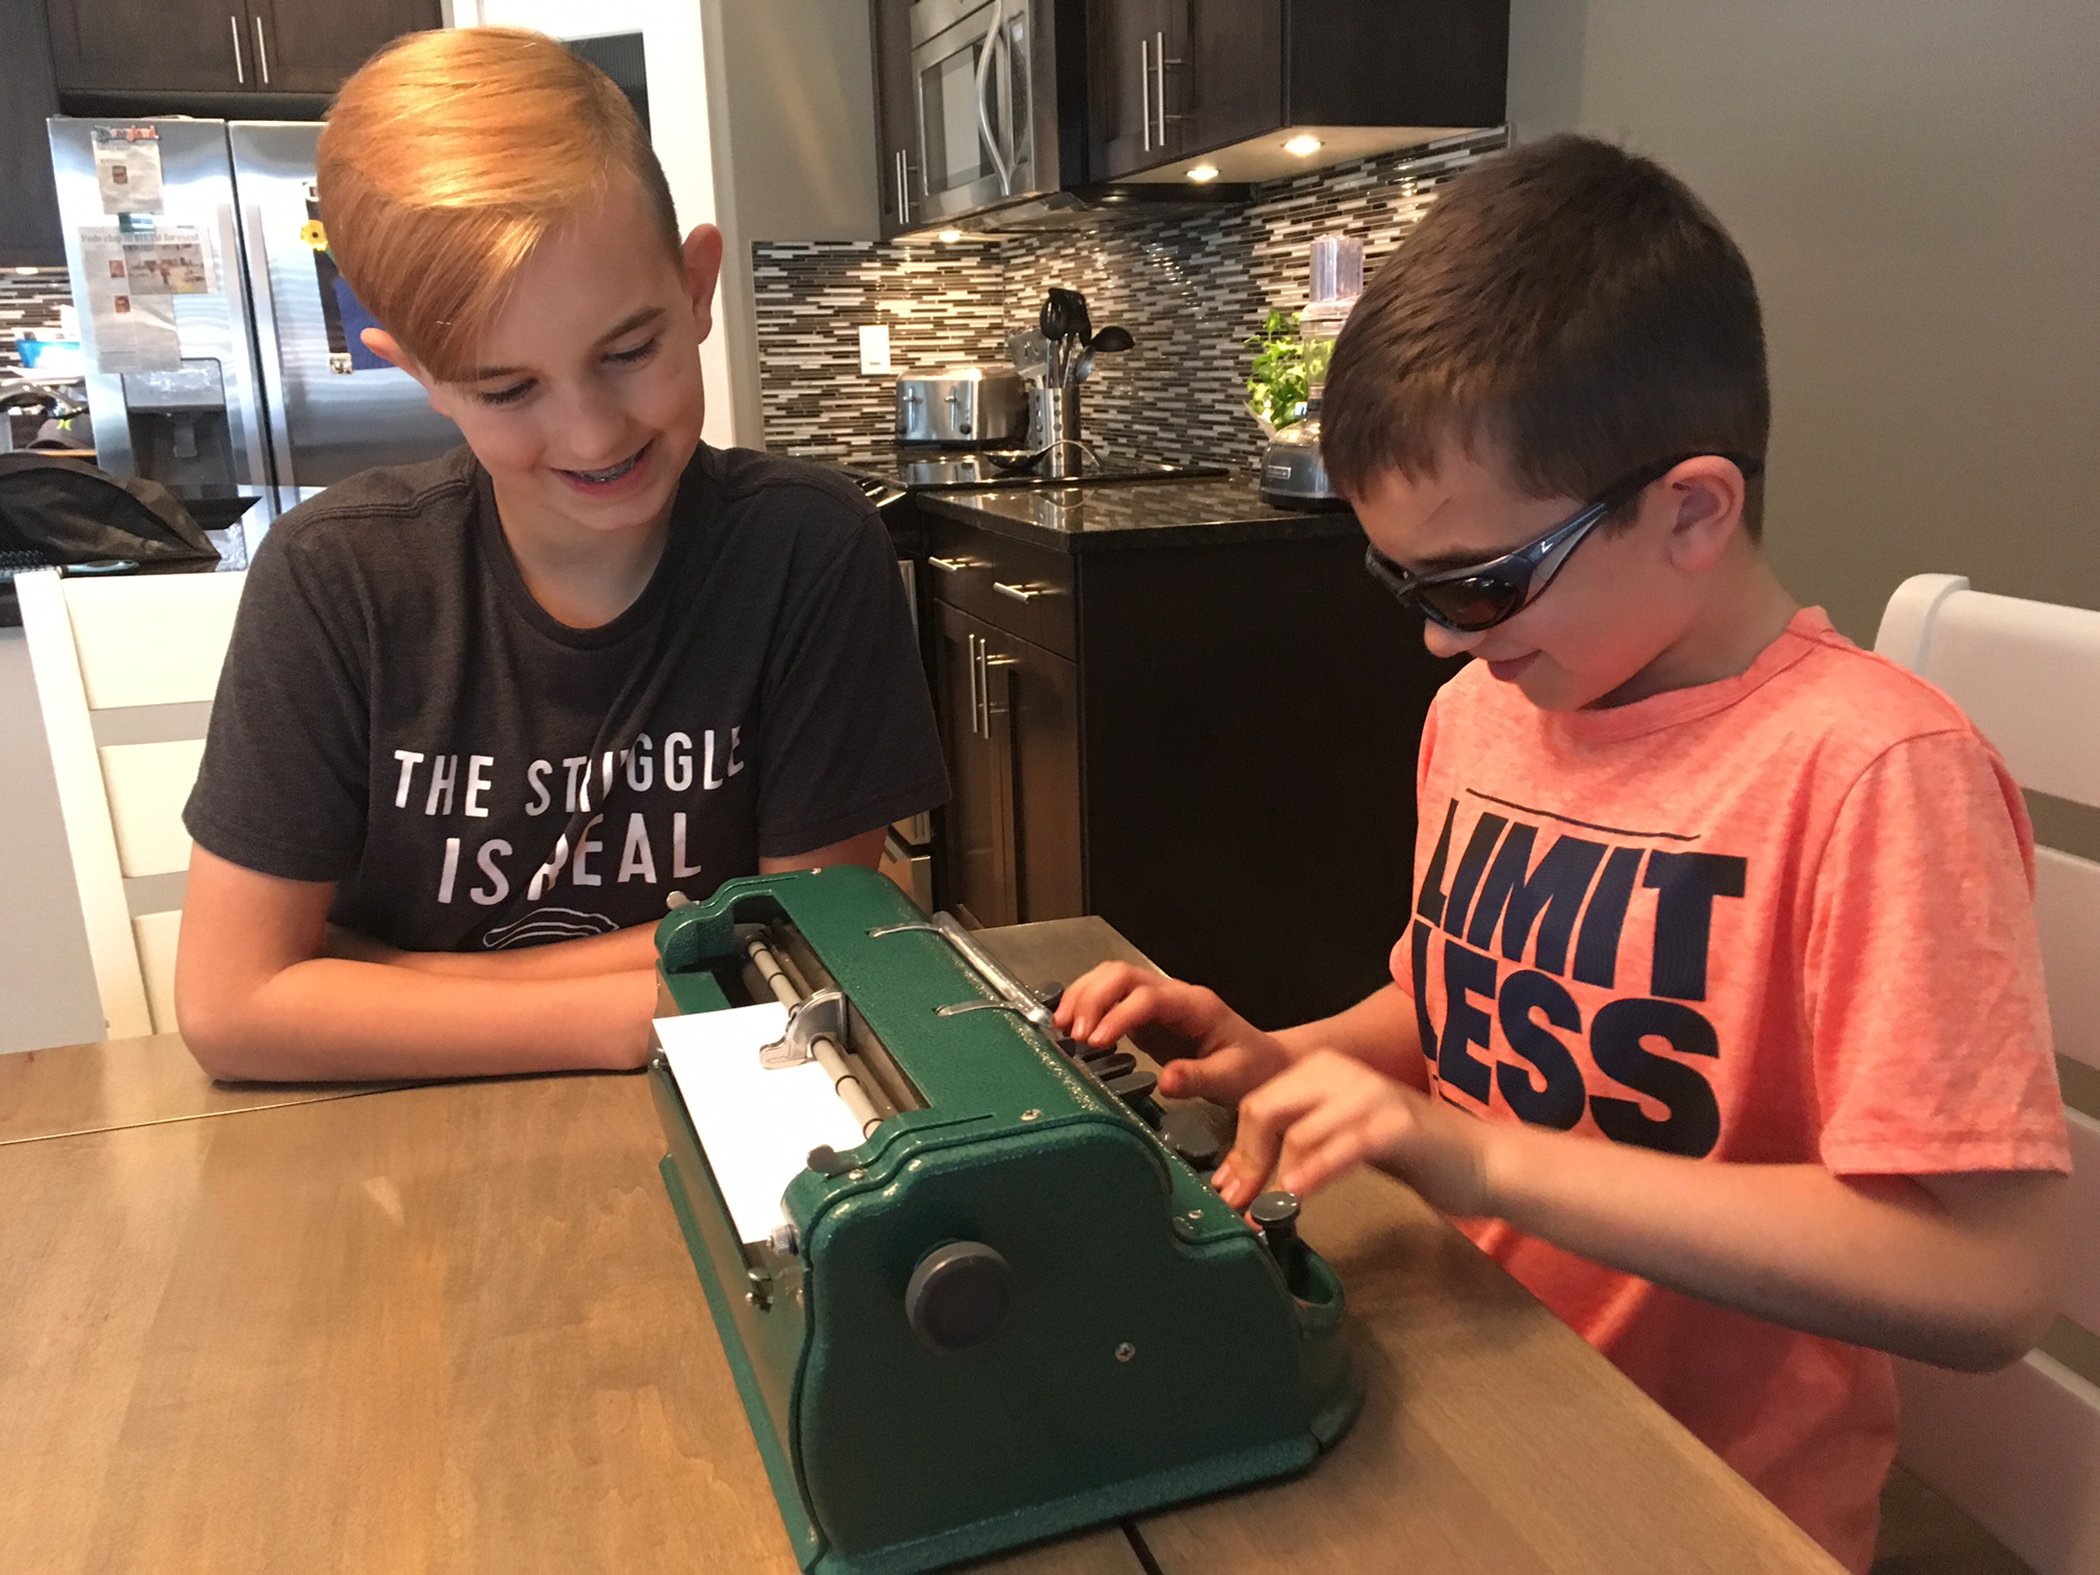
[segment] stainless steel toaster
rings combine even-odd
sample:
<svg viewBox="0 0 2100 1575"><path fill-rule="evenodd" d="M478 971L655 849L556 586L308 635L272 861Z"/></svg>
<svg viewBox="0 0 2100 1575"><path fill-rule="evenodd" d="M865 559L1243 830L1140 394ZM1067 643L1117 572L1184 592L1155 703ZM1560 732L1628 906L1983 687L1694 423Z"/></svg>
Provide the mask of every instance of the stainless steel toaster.
<svg viewBox="0 0 2100 1575"><path fill-rule="evenodd" d="M1026 439L1028 408L1023 380L1012 367L998 364L965 364L928 375L902 375L895 382L897 443L986 448L1015 446Z"/></svg>

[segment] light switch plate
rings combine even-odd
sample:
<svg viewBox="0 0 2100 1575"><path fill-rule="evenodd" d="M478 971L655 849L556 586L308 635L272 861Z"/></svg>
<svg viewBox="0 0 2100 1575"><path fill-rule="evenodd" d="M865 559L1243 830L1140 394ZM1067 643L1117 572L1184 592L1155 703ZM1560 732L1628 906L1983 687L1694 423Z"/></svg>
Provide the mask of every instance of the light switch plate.
<svg viewBox="0 0 2100 1575"><path fill-rule="evenodd" d="M891 372L889 328L887 324L866 324L858 327L860 362L860 371L864 374L878 374Z"/></svg>

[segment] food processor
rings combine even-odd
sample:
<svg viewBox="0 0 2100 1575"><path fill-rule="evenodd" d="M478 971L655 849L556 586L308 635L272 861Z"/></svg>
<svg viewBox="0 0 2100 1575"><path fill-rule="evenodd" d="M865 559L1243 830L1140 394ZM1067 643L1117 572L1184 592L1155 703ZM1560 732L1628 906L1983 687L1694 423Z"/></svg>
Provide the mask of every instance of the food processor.
<svg viewBox="0 0 2100 1575"><path fill-rule="evenodd" d="M1315 237L1310 246L1310 295L1299 321L1307 385L1306 416L1278 431L1263 452L1259 490L1263 499L1277 506L1303 510L1343 509L1349 505L1332 490L1319 447L1321 400L1333 347L1363 286L1363 242L1345 235Z"/></svg>

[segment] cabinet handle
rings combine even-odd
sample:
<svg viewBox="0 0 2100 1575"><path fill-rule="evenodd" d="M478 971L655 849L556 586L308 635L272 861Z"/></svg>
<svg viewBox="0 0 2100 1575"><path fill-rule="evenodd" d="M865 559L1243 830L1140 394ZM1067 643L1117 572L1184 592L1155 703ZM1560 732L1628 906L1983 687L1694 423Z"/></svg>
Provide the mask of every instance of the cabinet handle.
<svg viewBox="0 0 2100 1575"><path fill-rule="evenodd" d="M1164 54L1164 32L1155 33L1153 52L1156 87L1154 94L1158 126L1157 141L1162 151L1166 150L1167 126L1170 119L1178 122L1182 117L1178 115L1169 117L1165 109L1166 90L1165 71L1169 65L1179 67L1183 64L1180 59L1169 60Z"/></svg>
<svg viewBox="0 0 2100 1575"><path fill-rule="evenodd" d="M973 633L966 636L968 644L968 669L970 728L973 736L980 736L978 719L979 713L979 698L978 637Z"/></svg>
<svg viewBox="0 0 2100 1575"><path fill-rule="evenodd" d="M229 26L232 38L238 85L245 85L245 70L237 15L229 14Z"/></svg>
<svg viewBox="0 0 2100 1575"><path fill-rule="evenodd" d="M990 687L989 673L992 668L1007 668L1017 665L1018 658L1010 655L995 655L990 652L988 642L980 642L980 664L983 674L980 685L984 726L983 736L989 741L992 737L991 726Z"/></svg>
<svg viewBox="0 0 2100 1575"><path fill-rule="evenodd" d="M930 566L944 573L954 573L977 567L973 561L965 557L952 558L929 555L928 562Z"/></svg>
<svg viewBox="0 0 2100 1575"><path fill-rule="evenodd" d="M1150 152L1152 147L1152 113L1150 91L1151 62L1149 44L1141 38L1140 51L1141 121L1143 141L1143 151Z"/></svg>
<svg viewBox="0 0 2100 1575"><path fill-rule="evenodd" d="M270 82L270 74L268 62L263 20L260 14L255 14L252 18L255 34L262 82L266 87Z"/></svg>
<svg viewBox="0 0 2100 1575"><path fill-rule="evenodd" d="M909 166L907 149L899 148L896 154L896 183L899 225L908 225L911 221L909 198Z"/></svg>
<svg viewBox="0 0 2100 1575"><path fill-rule="evenodd" d="M1051 588L1025 583L994 582L992 587L994 591L1018 602L1026 603L1051 593Z"/></svg>

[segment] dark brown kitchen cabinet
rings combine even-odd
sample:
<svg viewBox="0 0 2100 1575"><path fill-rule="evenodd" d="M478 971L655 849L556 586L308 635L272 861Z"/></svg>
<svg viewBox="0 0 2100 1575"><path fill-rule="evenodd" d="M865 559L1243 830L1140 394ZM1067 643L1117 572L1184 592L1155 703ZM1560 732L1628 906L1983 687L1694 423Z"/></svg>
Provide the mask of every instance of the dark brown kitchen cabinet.
<svg viewBox="0 0 2100 1575"><path fill-rule="evenodd" d="M1162 130L1173 128L1178 136L1178 120L1164 122L1155 102L1154 83L1164 75L1163 59L1172 57L1179 72L1185 12L1169 0L1090 0L1088 20L1088 112L1094 174L1109 177L1148 167L1171 155L1160 145Z"/></svg>
<svg viewBox="0 0 2100 1575"><path fill-rule="evenodd" d="M256 68L266 89L285 92L333 93L369 56L396 36L443 26L440 4L430 0L249 0L251 34L257 38Z"/></svg>
<svg viewBox="0 0 2100 1575"><path fill-rule="evenodd" d="M1078 844L1078 699L1076 663L945 604L938 604L936 683L953 795L944 823L946 903L974 924L989 927L1082 913Z"/></svg>
<svg viewBox="0 0 2100 1575"><path fill-rule="evenodd" d="M8 40L8 49L0 58L0 267L63 266L65 259L44 119L57 112L57 98L46 41L43 0L0 0L0 39Z"/></svg>
<svg viewBox="0 0 2100 1575"><path fill-rule="evenodd" d="M250 86L254 49L246 0L49 0L52 58L59 92L217 92Z"/></svg>
<svg viewBox="0 0 2100 1575"><path fill-rule="evenodd" d="M967 523L968 507L907 502L884 517L924 535L935 699L951 776L951 801L935 816L934 901L979 926L1099 913L1171 973L1208 984L1265 1027L1310 1019L1349 1005L1378 985L1411 909L1414 756L1429 698L1453 668L1426 656L1419 632L1362 569L1362 540L1346 517L1276 527L1272 538L1066 550Z"/></svg>
<svg viewBox="0 0 2100 1575"><path fill-rule="evenodd" d="M53 65L61 98L78 94L98 103L118 94L132 99L134 113L152 113L154 95L331 94L376 49L401 33L439 27L443 20L439 0L138 0L49 0Z"/></svg>
<svg viewBox="0 0 2100 1575"><path fill-rule="evenodd" d="M1093 119L1097 177L1111 179L1281 124L1282 8L1273 0L1092 0L1089 18L1089 113Z"/></svg>
<svg viewBox="0 0 2100 1575"><path fill-rule="evenodd" d="M882 237L888 238L914 226L920 216L919 199L924 195L917 129L916 84L911 55L910 14L913 0L869 0L876 117L876 174Z"/></svg>
<svg viewBox="0 0 2100 1575"><path fill-rule="evenodd" d="M1154 171L1255 140L1262 143L1266 161L1243 170L1218 159L1226 182L1264 178L1280 172L1270 146L1289 128L1318 129L1329 139L1358 128L1451 129L1498 124L1505 115L1508 13L1501 0L1137 0L1087 0L1089 153L1091 178L1108 181Z"/></svg>

